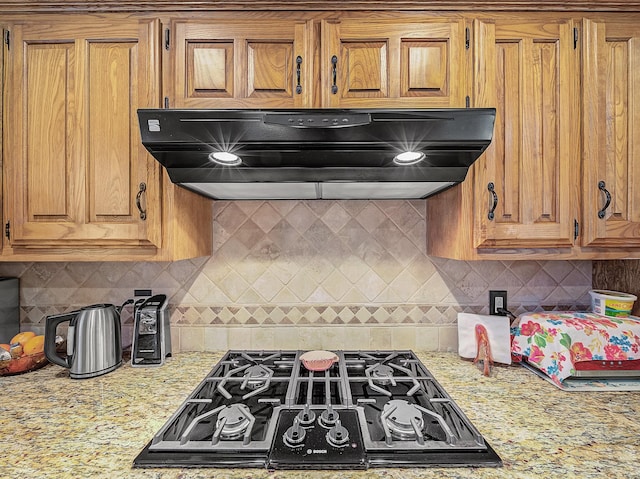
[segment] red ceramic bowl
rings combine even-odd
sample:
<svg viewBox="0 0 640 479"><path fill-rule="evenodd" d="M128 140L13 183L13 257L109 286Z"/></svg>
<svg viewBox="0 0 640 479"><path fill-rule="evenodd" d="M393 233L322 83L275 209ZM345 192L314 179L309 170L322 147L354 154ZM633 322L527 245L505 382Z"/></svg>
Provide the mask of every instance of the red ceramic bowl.
<svg viewBox="0 0 640 479"><path fill-rule="evenodd" d="M334 353L329 351L319 350L315 350L311 351L307 351L300 356L300 359L307 370L314 371L324 371L330 368L340 358Z"/></svg>
<svg viewBox="0 0 640 479"><path fill-rule="evenodd" d="M6 361L0 363L0 376L20 374L43 367L48 361L45 356L44 352L41 352L30 355L26 355Z"/></svg>

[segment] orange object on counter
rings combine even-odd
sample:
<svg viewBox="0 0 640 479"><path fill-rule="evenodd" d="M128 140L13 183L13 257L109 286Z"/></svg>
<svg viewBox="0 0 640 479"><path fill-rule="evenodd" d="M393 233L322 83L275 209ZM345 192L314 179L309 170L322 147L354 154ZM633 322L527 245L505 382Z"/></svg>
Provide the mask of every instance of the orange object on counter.
<svg viewBox="0 0 640 479"><path fill-rule="evenodd" d="M44 352L44 335L39 335L33 337L26 342L23 347L23 351L25 355L35 354Z"/></svg>
<svg viewBox="0 0 640 479"><path fill-rule="evenodd" d="M35 336L35 333L31 331L27 331L25 332L21 332L17 334L11 339L10 344L12 345L15 343L19 343L23 346L27 341Z"/></svg>
<svg viewBox="0 0 640 479"><path fill-rule="evenodd" d="M475 330L477 349L477 354L472 363L477 364L481 360L483 364L483 376L490 376L491 370L493 366L493 361L489 339L489 336L486 327L480 323L475 326Z"/></svg>

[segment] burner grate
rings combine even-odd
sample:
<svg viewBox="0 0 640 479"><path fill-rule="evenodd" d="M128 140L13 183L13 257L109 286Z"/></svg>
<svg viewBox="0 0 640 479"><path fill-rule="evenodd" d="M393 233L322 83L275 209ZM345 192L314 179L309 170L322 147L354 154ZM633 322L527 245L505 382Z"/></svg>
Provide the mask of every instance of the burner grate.
<svg viewBox="0 0 640 479"><path fill-rule="evenodd" d="M337 351L338 361L325 371L316 372L305 369L300 359L302 351L229 351L160 430L134 461L136 467L168 466L263 467L279 469L363 469L370 467L501 466L500 458L412 351Z"/></svg>

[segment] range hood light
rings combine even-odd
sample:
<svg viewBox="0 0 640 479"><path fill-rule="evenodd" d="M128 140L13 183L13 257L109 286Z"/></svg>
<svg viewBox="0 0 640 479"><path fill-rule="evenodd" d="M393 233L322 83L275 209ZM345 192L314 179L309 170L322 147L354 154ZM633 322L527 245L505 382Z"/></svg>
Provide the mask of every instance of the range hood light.
<svg viewBox="0 0 640 479"><path fill-rule="evenodd" d="M239 156L229 152L222 151L220 152L214 152L209 155L209 160L215 163L225 166L236 166L241 164L242 160Z"/></svg>
<svg viewBox="0 0 640 479"><path fill-rule="evenodd" d="M425 153L409 151L401 153L394 157L393 162L399 165L404 166L411 165L421 162L425 157Z"/></svg>

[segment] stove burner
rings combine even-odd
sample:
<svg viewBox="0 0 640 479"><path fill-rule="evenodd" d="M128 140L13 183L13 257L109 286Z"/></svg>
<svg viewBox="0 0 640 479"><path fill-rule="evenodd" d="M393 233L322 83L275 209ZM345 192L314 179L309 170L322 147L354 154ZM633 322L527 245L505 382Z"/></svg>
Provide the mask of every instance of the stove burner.
<svg viewBox="0 0 640 479"><path fill-rule="evenodd" d="M411 404L404 400L392 400L384 405L383 411L381 419L386 426L390 431L393 437L400 440L416 440L418 436L422 436L422 429L424 425L424 420L421 412L415 405Z"/></svg>
<svg viewBox="0 0 640 479"><path fill-rule="evenodd" d="M370 373L373 379L379 383L385 385L395 382L393 378L393 370L390 366L382 364L377 364L371 369Z"/></svg>
<svg viewBox="0 0 640 479"><path fill-rule="evenodd" d="M385 386L390 385L396 387L398 381L403 382L410 380L414 386L410 390L406 392L406 396L411 396L420 390L420 385L416 379L414 373L410 370L397 364L390 363L385 365L384 363L395 359L397 354L393 353L385 358L382 362L379 362L365 369L365 375L367 378L368 384L371 389L388 397L392 397L392 392L379 386L378 384ZM394 377L394 369L403 374L399 377ZM364 355L369 359L374 359L369 355Z"/></svg>
<svg viewBox="0 0 640 479"><path fill-rule="evenodd" d="M261 365L254 365L245 370L244 375L245 380L242 385L241 389L247 388L253 390L255 390L261 387L266 383L270 376L267 368Z"/></svg>
<svg viewBox="0 0 640 479"><path fill-rule="evenodd" d="M216 432L221 439L228 440L238 439L244 435L251 423L251 419L253 416L251 415L247 406L243 404L234 404L223 409L219 414L216 423Z"/></svg>
<svg viewBox="0 0 640 479"><path fill-rule="evenodd" d="M272 369L261 364L257 364L255 360L246 354L241 353L241 356L250 363L239 367L232 369L226 373L216 388L219 393L223 395L226 399L232 399L232 395L224 386L229 382L234 382L242 380L239 390L251 389L252 391L242 396L242 400L246 400L263 392L269 388L274 373ZM263 362L276 358L279 354L274 354L260 359ZM244 374L241 378L235 376L241 372Z"/></svg>
<svg viewBox="0 0 640 479"><path fill-rule="evenodd" d="M185 446L191 439L191 434L201 422L207 421L208 419L218 415L211 441L214 446L219 443L220 439L227 440L231 440L243 438L243 445L249 444L255 419L246 405L240 404L234 404L230 406L222 406L206 412L194 418L186 427L180 437L180 444Z"/></svg>

